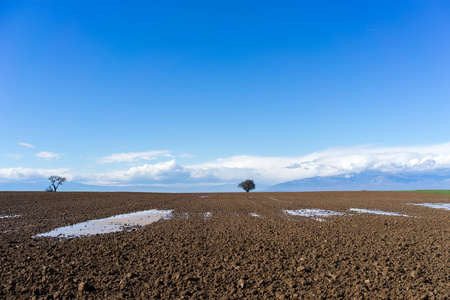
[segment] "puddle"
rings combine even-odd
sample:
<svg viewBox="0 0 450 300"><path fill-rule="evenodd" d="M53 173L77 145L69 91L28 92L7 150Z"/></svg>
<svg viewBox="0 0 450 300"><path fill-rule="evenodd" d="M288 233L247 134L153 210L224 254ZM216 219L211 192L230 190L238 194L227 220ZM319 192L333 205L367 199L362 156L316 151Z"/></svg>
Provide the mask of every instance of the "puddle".
<svg viewBox="0 0 450 300"><path fill-rule="evenodd" d="M19 216L21 215L2 215L4 216L0 216L0 219L7 218L21 217Z"/></svg>
<svg viewBox="0 0 450 300"><path fill-rule="evenodd" d="M143 226L157 221L161 219L166 218L171 214L173 210L150 210L118 215L102 219L93 220L68 226L58 228L52 231L46 233L38 234L34 237L58 237L73 238L75 237L109 233L125 230L135 226Z"/></svg>
<svg viewBox="0 0 450 300"><path fill-rule="evenodd" d="M261 217L261 216L255 213L250 213L250 216L257 217Z"/></svg>
<svg viewBox="0 0 450 300"><path fill-rule="evenodd" d="M388 212L377 210L364 209L350 208L349 211L352 211L360 213L364 213L382 215L397 216L410 217L407 215L390 212Z"/></svg>
<svg viewBox="0 0 450 300"><path fill-rule="evenodd" d="M343 213L337 212L329 210L315 209L302 209L298 210L284 210L283 212L290 215L307 217L322 222L326 220L320 218L320 217L324 217L337 216L346 215Z"/></svg>
<svg viewBox="0 0 450 300"><path fill-rule="evenodd" d="M450 210L450 203L408 203L409 205L413 205L422 206L430 208L441 209Z"/></svg>

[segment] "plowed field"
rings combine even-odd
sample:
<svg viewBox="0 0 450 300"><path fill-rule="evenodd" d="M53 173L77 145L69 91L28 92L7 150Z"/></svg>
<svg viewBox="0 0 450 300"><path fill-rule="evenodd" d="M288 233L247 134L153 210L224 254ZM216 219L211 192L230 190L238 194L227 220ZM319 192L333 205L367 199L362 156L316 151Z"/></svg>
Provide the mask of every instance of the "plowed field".
<svg viewBox="0 0 450 300"><path fill-rule="evenodd" d="M0 192L0 299L65 299L69 298L118 299L337 299L450 299L450 211L411 205L407 203L450 203L450 196L393 192L253 193L191 194L28 192ZM56 228L90 220L151 209L174 210L171 217L140 228L113 233L66 239L33 236ZM325 217L314 217L287 215L284 210L319 209L342 213ZM399 216L357 212L352 209L384 211L408 216Z"/></svg>

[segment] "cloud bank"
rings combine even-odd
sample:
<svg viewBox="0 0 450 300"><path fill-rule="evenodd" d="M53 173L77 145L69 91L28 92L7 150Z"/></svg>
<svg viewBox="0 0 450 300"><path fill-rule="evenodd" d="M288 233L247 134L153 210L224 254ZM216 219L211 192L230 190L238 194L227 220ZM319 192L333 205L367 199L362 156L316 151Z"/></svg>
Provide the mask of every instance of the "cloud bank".
<svg viewBox="0 0 450 300"><path fill-rule="evenodd" d="M114 186L120 186L127 185L164 182L178 182L181 180L186 180L189 175L183 168L176 163L175 159L172 160L155 164L145 164L141 166L131 168L127 170L96 174L88 176L79 176L78 178L79 182L86 184Z"/></svg>
<svg viewBox="0 0 450 300"><path fill-rule="evenodd" d="M388 147L362 146L335 148L312 153L308 155L296 157L267 157L242 155L219 159L195 165L180 165L169 151L156 151L121 153L103 157L98 161L99 165L116 162L132 162L137 163L141 160L148 160L169 158L171 159L153 164L146 163L131 167L112 171L105 171L92 174L67 174L76 182L93 185L114 186L130 186L134 185L169 186L236 184L248 178L255 180L256 184L272 185L284 182L319 176L351 175L367 171L377 171L389 173L422 172L438 172L447 171L450 176L450 143L440 145L416 147ZM12 168L10 169L0 169L0 181L20 180L63 173L55 170Z"/></svg>
<svg viewBox="0 0 450 300"><path fill-rule="evenodd" d="M0 168L0 183L21 182L33 182L45 180L50 176L55 175L59 175L67 177L70 180L74 177L68 174L69 169L65 168L51 169L37 169L17 167L18 168Z"/></svg>
<svg viewBox="0 0 450 300"><path fill-rule="evenodd" d="M179 183L216 183L221 182L225 183L238 182L244 179L251 178L260 183L271 185L282 182L320 176L349 175L371 170L394 173L405 172L420 172L444 169L450 169L450 143L440 145L419 147L407 147L381 148L370 146L361 146L329 149L304 156L296 157L266 157L242 155L219 159L201 164L181 166L173 159L169 161L156 164L146 164L126 170L100 174L96 176L95 183L113 184L140 182L146 182L153 183L158 182L170 184Z"/></svg>

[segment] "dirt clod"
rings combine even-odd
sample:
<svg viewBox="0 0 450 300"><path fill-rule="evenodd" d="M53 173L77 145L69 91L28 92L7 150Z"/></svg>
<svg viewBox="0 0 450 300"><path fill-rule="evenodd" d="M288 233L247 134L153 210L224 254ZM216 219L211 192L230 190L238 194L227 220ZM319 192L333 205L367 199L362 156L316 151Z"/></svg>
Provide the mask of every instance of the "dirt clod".
<svg viewBox="0 0 450 300"><path fill-rule="evenodd" d="M96 290L95 289L92 285L86 282L81 282L78 286L78 291L82 291L89 292Z"/></svg>

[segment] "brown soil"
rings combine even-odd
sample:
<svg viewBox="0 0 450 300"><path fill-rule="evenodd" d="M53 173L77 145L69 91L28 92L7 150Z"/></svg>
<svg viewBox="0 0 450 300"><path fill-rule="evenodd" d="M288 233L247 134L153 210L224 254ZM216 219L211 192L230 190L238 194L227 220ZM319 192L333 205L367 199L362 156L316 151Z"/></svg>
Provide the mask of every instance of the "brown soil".
<svg viewBox="0 0 450 300"><path fill-rule="evenodd" d="M271 193L235 193L211 194L201 199L200 194L0 192L0 215L21 215L17 217L0 219L0 298L16 299L117 298L152 299L337 299L450 299L450 211L404 204L425 202L450 203L450 196L407 193L373 192ZM58 227L85 221L149 209L174 209L175 218L160 221L130 232L120 232L72 239L30 238L35 234L47 232ZM349 208L375 209L404 214L417 218L366 214L328 217L326 222L319 222L308 218L283 214L282 209L316 208L348 213ZM203 218L206 212L212 213L208 219ZM249 213L255 213L262 217L254 217Z"/></svg>

